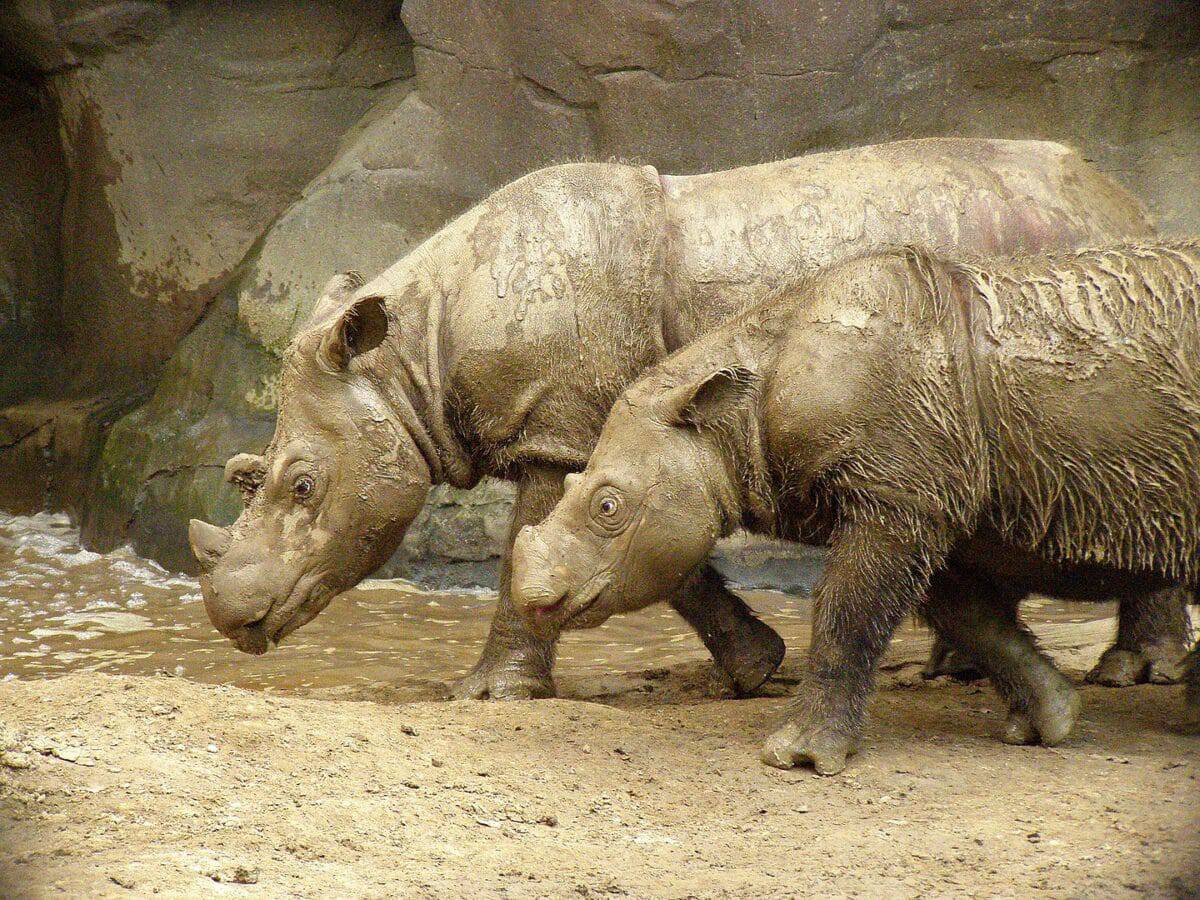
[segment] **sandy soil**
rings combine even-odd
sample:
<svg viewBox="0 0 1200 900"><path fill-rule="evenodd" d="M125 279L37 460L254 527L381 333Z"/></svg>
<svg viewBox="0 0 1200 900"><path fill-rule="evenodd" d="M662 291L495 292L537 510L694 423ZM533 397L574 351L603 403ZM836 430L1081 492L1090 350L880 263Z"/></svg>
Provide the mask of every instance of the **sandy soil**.
<svg viewBox="0 0 1200 900"><path fill-rule="evenodd" d="M773 770L756 763L757 744L784 704L800 658L794 655L763 698L730 700L702 664L617 674L601 683L563 685L576 699L521 703L405 702L379 688L319 697L282 696L196 683L183 678L84 674L0 684L0 892L5 896L265 896L552 897L1021 896L1197 896L1200 890L1200 738L1177 734L1178 688L1084 689L1085 713L1072 741L1057 749L1007 747L994 739L1000 716L993 693L979 686L920 681L915 664L922 648L909 648L883 672L864 752L837 778ZM1061 628L1057 656L1067 669L1082 672L1106 642L1108 626Z"/></svg>

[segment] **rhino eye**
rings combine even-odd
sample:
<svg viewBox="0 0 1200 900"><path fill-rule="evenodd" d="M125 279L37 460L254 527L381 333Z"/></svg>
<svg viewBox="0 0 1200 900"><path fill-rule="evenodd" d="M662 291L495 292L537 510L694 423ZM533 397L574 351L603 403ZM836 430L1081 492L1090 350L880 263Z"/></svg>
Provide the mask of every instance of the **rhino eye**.
<svg viewBox="0 0 1200 900"><path fill-rule="evenodd" d="M591 517L605 532L614 533L618 531L624 526L627 516L627 506L621 493L611 486L606 485L600 488L593 496L591 504Z"/></svg>
<svg viewBox="0 0 1200 900"><path fill-rule="evenodd" d="M307 475L299 475L293 483L292 491L295 498L301 502L305 501L311 497L315 489L315 484L311 476Z"/></svg>

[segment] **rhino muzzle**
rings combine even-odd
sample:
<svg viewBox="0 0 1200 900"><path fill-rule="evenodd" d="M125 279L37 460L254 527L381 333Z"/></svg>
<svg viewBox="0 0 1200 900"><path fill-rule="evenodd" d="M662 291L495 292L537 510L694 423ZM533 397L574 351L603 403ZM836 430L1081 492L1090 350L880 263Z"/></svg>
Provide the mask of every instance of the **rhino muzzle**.
<svg viewBox="0 0 1200 900"><path fill-rule="evenodd" d="M552 564L550 549L536 529L526 525L518 534L513 545L512 564L511 597L520 614L535 633L544 631L564 605L569 588L569 573L564 566Z"/></svg>
<svg viewBox="0 0 1200 900"><path fill-rule="evenodd" d="M519 612L532 632L543 637L553 637L561 630L576 624L610 583L611 574L601 570L578 585L576 569L567 561L573 556L570 548L565 552L555 552L535 527L525 526L518 534L513 546L511 596Z"/></svg>

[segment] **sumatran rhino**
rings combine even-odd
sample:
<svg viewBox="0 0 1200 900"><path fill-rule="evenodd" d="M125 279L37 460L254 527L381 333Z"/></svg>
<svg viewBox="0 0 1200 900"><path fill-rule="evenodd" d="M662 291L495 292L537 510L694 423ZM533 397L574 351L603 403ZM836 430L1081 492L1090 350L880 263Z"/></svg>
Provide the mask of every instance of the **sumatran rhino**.
<svg viewBox="0 0 1200 900"><path fill-rule="evenodd" d="M521 530L514 547L512 590L533 632L549 636L571 621L592 624L674 592L707 557L717 539L738 527L831 548L815 592L813 638L798 700L763 749L763 761L783 768L808 760L823 774L839 772L858 742L875 663L903 615L920 610L948 642L979 660L1011 706L1007 740L1057 742L1069 732L1079 704L1073 690L1018 624L1012 599L1029 590L1070 597L1146 596L1168 583L1195 584L1200 572L1200 242L1133 245L990 265L956 263L912 249L841 263L756 307L650 370L617 400L585 471L568 477L565 496L542 524Z"/></svg>
<svg viewBox="0 0 1200 900"><path fill-rule="evenodd" d="M260 652L309 620L393 553L434 483L471 487L485 474L512 480L518 485L510 539L520 527L540 521L561 496L563 475L583 467L613 400L642 370L763 298L772 287L879 242L925 242L983 252L1027 251L1150 233L1140 204L1061 145L1042 142L943 139L899 142L696 176L663 176L650 167L592 163L555 166L524 176L471 209L373 280L335 277L283 358L277 430L264 456L243 455L230 460L227 476L244 490L245 510L231 529L192 522L191 542L205 572L200 582L213 624L245 651ZM769 675L782 657L783 644L710 569L702 568L671 597L739 687L749 691ZM506 546L496 613L482 659L454 691L460 697L518 698L551 695L554 636L526 631L511 604ZM1180 647L1182 635L1155 636Z"/></svg>

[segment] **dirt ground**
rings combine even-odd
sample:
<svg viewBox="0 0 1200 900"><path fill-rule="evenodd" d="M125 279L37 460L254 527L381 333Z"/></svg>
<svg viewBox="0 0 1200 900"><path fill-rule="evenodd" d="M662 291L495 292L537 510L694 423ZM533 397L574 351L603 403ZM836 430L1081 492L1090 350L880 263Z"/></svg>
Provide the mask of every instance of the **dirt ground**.
<svg viewBox="0 0 1200 900"><path fill-rule="evenodd" d="M1200 738L1177 733L1179 688L1084 689L1085 711L1073 739L1058 749L1008 747L996 741L1000 710L987 687L919 679L916 663L923 648L909 647L883 671L863 752L840 777L822 778L808 770L776 771L756 762L757 745L785 704L801 657L794 653L763 698L729 699L704 664L618 674L597 683L560 682L571 699L504 704L438 701L445 688L431 683L401 692L365 687L293 697L204 684L168 675L137 677L79 673L52 680L11 680L0 685L0 891L5 896L585 897L992 896L1200 896ZM1108 625L1062 627L1047 640L1065 669L1082 673L1107 642Z"/></svg>

